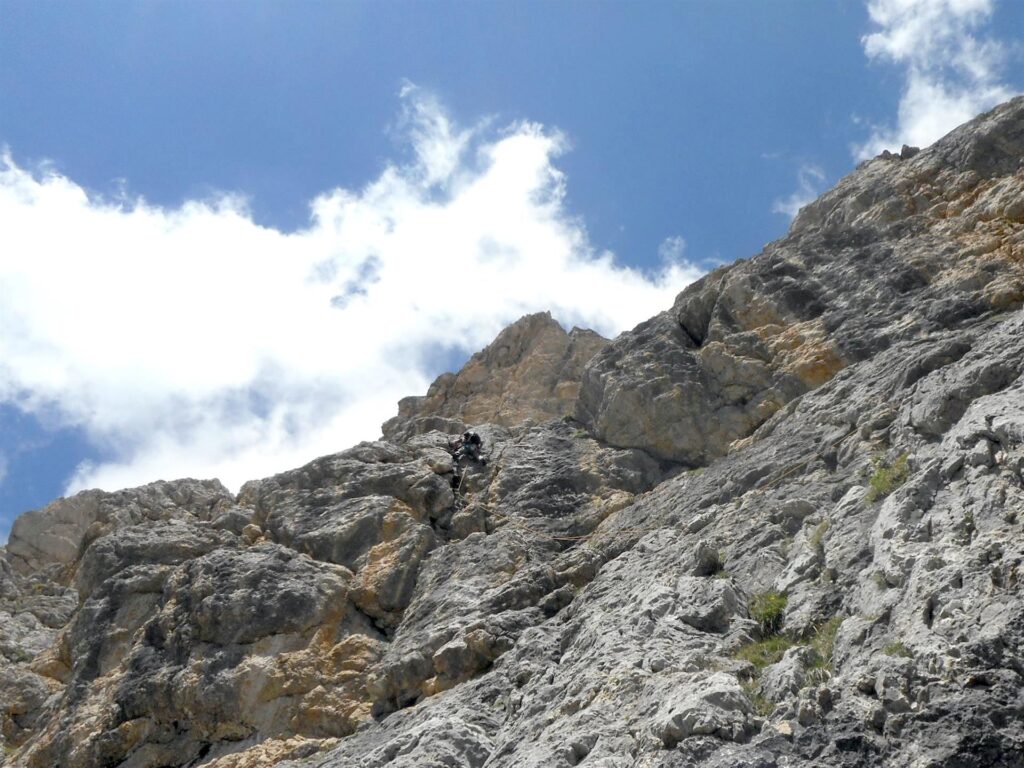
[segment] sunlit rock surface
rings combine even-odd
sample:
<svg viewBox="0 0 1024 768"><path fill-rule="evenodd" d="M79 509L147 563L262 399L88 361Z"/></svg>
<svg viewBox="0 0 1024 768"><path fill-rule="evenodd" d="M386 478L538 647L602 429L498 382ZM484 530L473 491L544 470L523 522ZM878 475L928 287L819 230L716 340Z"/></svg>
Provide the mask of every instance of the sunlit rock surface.
<svg viewBox="0 0 1024 768"><path fill-rule="evenodd" d="M583 367L609 342L593 331L576 328L567 333L547 312L524 317L501 332L490 345L472 357L458 373L445 373L434 381L425 397L405 397L399 404L399 415L382 425L385 439L402 439L430 429L441 429L459 433L469 425L485 423L509 427L518 425L527 420L544 421L571 413L578 395Z"/></svg>

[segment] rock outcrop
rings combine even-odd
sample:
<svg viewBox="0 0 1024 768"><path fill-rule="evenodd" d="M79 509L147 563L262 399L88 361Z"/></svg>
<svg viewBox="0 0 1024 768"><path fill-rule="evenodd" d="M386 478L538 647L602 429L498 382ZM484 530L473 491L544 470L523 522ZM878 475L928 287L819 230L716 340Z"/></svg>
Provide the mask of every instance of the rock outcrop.
<svg viewBox="0 0 1024 768"><path fill-rule="evenodd" d="M9 764L17 766L286 766L290 768L738 766L1023 766L1024 745L1024 99L1016 99L964 126L930 148L872 159L799 215L789 235L750 260L721 268L681 293L673 308L609 343L537 315L516 323L458 373L439 378L426 397L405 400L378 440L247 485L234 497L216 482L180 481L114 493L88 492L21 517L0 562L0 721ZM468 424L484 436L487 463L453 466L445 432Z"/></svg>
<svg viewBox="0 0 1024 768"><path fill-rule="evenodd" d="M672 308L613 341L586 369L575 415L599 437L617 446L641 447L661 457L699 467L727 453L732 442L746 436L794 398L826 382L845 366L868 358L901 340L954 328L987 313L1019 307L1024 295L1021 224L1024 220L1024 178L1021 174L1024 136L1019 99L950 134L932 148L903 160L896 156L871 160L799 213L788 236L771 244L754 259L718 269L682 292Z"/></svg>
<svg viewBox="0 0 1024 768"><path fill-rule="evenodd" d="M425 396L404 398L399 404L399 415L382 425L384 437L390 440L403 439L430 429L438 429L458 433L468 424L488 423L509 427L518 425L527 420L544 421L571 413L578 395L583 368L608 341L593 331L575 328L569 334L547 313L538 313L524 317L501 332L489 346L472 357L458 373L443 374L434 381Z"/></svg>

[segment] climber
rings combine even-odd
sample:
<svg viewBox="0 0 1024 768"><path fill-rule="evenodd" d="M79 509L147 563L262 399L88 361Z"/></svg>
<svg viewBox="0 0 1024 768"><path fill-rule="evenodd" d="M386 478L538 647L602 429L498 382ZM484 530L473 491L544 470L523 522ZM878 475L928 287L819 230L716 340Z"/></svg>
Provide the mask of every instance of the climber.
<svg viewBox="0 0 1024 768"><path fill-rule="evenodd" d="M481 457L482 444L482 440L478 434L474 432L466 431L451 447L456 466L463 457L468 457L469 459L482 465L486 465L486 460Z"/></svg>

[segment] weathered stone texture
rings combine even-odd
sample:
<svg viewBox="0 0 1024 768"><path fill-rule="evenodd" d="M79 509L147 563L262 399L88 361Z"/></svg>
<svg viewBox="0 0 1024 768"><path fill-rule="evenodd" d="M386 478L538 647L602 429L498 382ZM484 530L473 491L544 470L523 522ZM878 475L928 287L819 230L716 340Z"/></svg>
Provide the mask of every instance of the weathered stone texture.
<svg viewBox="0 0 1024 768"><path fill-rule="evenodd" d="M568 333L547 313L538 313L524 317L501 332L489 346L472 357L458 373L446 373L434 381L425 396L404 398L399 404L399 414L383 425L385 439L395 440L433 429L461 432L465 425L487 423L504 426L515 426L528 419L539 421L560 417L572 411L579 389L582 370L591 358L609 342L591 330L575 328Z"/></svg>
<svg viewBox="0 0 1024 768"><path fill-rule="evenodd" d="M640 447L659 457L701 466L728 452L731 443L752 433L785 403L830 379L847 365L867 358L898 341L936 330L953 329L989 312L1016 309L1024 300L1024 235L1020 213L1024 190L1021 161L1024 150L1024 102L1017 98L907 160L879 158L868 162L799 213L788 236L769 245L756 258L717 269L681 293L673 307L611 342L586 368L575 415L599 437L616 446Z"/></svg>

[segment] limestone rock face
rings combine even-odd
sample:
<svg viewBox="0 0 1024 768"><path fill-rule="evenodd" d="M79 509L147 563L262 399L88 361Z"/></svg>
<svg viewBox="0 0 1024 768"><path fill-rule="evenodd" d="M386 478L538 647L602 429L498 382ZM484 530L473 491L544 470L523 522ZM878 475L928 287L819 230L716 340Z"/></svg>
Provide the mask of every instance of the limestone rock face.
<svg viewBox="0 0 1024 768"><path fill-rule="evenodd" d="M446 434L431 432L399 444L366 443L283 474L246 484L238 496L201 509L168 505L141 515L161 485L113 494L84 494L104 510L78 544L82 554L62 572L68 585L21 575L2 559L6 613L0 613L0 643L7 664L0 666L0 690L7 692L5 736L26 766L161 765L255 765L316 752L378 717L473 679L513 646L521 631L567 605L588 575L572 560L560 571L531 567L562 549L561 538L579 540L665 477L660 464L642 452L606 449L563 420L515 432L496 426L481 427L491 462L455 471ZM64 610L44 625L46 599L63 601ZM237 519L250 521L236 535Z"/></svg>
<svg viewBox="0 0 1024 768"><path fill-rule="evenodd" d="M895 156L869 161L798 215L788 236L770 245L754 259L717 269L681 293L673 307L613 341L586 367L575 416L599 437L617 446L642 448L658 457L701 466L726 453L733 441L746 437L789 401L829 380L847 365L867 358L901 340L960 326L986 313L1017 308L1024 299L1024 265L1021 261L1024 181L1019 169L1024 148L1024 102L1017 98L905 160Z"/></svg>
<svg viewBox="0 0 1024 768"><path fill-rule="evenodd" d="M1024 764L1024 321L1021 271L1024 266L1024 98L969 123L932 147L871 160L799 215L789 236L748 261L720 269L682 293L673 308L610 343L564 332L547 316L526 317L424 398L404 401L387 437L245 485L234 497L215 481L160 483L115 493L87 492L21 517L0 560L0 732L8 765L21 767L396 768L840 767L1019 768ZM470 424L483 436L486 463L452 462L447 434Z"/></svg>
<svg viewBox="0 0 1024 768"><path fill-rule="evenodd" d="M407 437L429 429L439 429L460 433L465 425L487 423L512 427L528 419L542 421L571 413L579 390L581 373L585 365L608 341L593 331L575 328L567 334L548 312L524 317L501 332L491 344L473 357L457 374L444 374L435 380L424 397L408 397L399 402L399 415L383 424L384 438L391 440Z"/></svg>
<svg viewBox="0 0 1024 768"><path fill-rule="evenodd" d="M199 519L209 519L233 503L232 497L219 481L182 480L171 483L159 482L125 493L83 492L69 499L60 499L41 510L28 512L18 517L12 528L6 548L6 558L13 568L23 573L30 573L49 566L67 566L75 564L87 540L127 523L162 520L180 514Z"/></svg>
<svg viewBox="0 0 1024 768"><path fill-rule="evenodd" d="M795 401L755 433L751 441L706 468L669 477L608 518L582 544L546 551L544 536L527 531L513 550L501 545L503 532L471 536L430 558L441 579L420 577L424 594L446 594L460 614L492 579L481 564L512 571L524 560L498 604L514 610L505 619L476 622L423 659L418 644L404 649L412 679L460 668L464 681L430 696L412 695L321 756L287 764L310 767L451 765L530 766L610 765L729 766L1018 765L1024 740L1021 663L1024 646L1024 612L1019 587L1024 558L1019 510L1023 505L1024 419L1024 314L1016 312L979 321L956 335L966 351L951 361L945 330L896 344ZM760 673L745 657L764 636L749 607L752 597L773 591L787 595L778 658ZM953 397L960 414L939 437L915 428L913 414L922 402ZM895 464L905 455L907 474L882 497L870 493L881 463ZM471 557L469 591L457 591L450 563ZM989 461L970 463L980 439L990 443ZM424 620L415 597L402 629ZM921 360L946 361L922 375ZM504 649L490 641L504 633L513 641ZM718 552L718 567L708 568L707 549ZM979 380L979 365L1002 373Z"/></svg>

